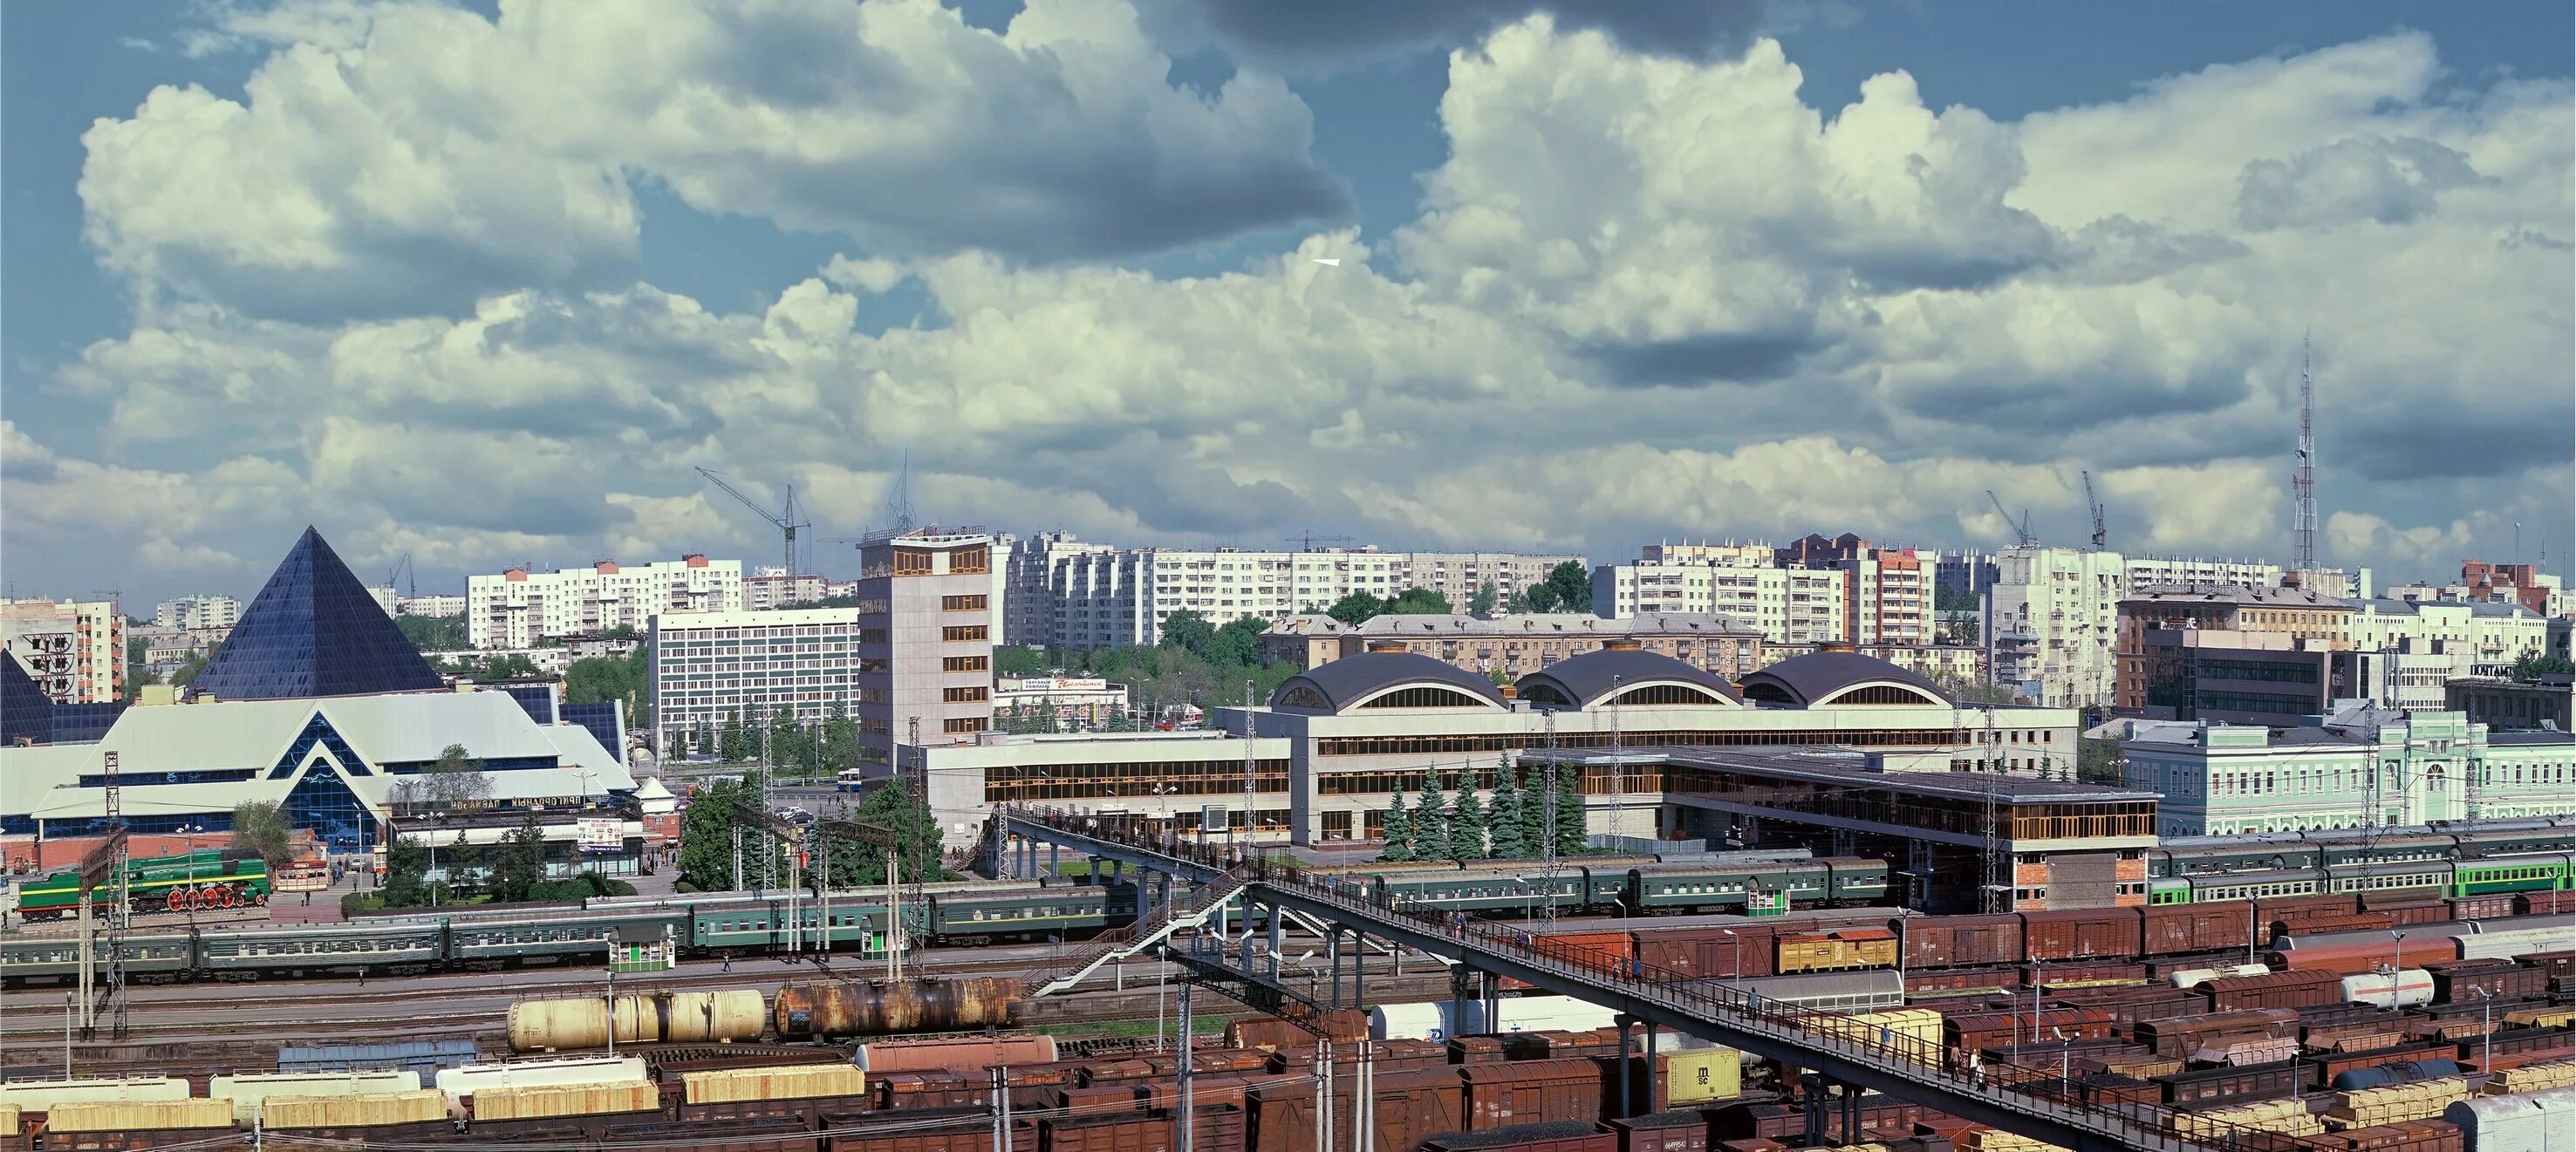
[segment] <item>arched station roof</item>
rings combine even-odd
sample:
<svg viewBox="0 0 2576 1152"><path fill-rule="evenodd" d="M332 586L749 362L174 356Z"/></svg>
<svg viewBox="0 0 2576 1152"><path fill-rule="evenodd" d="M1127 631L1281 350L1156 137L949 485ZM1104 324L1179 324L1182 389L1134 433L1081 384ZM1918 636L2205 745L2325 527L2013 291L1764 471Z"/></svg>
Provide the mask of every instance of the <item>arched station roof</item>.
<svg viewBox="0 0 2576 1152"><path fill-rule="evenodd" d="M1669 656L1643 650L1602 648L1562 660L1516 681L1515 689L1520 698L1537 705L1587 709L1610 702L1614 690L1622 704L1741 706L1741 695L1722 678Z"/></svg>
<svg viewBox="0 0 2576 1152"><path fill-rule="evenodd" d="M1842 705L1949 706L1949 699L1927 678L1883 660L1851 652L1821 651L1790 658L1746 676L1742 682L1742 694L1747 701L1804 708Z"/></svg>
<svg viewBox="0 0 2576 1152"><path fill-rule="evenodd" d="M1269 706L1283 710L1337 714L1365 707L1406 708L1468 708L1499 711L1509 707L1498 689L1486 678L1429 657L1407 652L1368 652L1331 661L1286 680L1272 695Z"/></svg>

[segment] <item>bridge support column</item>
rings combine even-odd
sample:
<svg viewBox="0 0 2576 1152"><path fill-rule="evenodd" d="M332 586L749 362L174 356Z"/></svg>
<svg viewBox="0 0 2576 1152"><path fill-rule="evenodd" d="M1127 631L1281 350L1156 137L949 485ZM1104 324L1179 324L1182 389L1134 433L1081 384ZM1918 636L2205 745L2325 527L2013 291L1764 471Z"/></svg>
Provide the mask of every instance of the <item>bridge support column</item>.
<svg viewBox="0 0 2576 1152"><path fill-rule="evenodd" d="M1328 924L1324 932L1328 963L1330 986L1327 998L1327 1007L1337 1010L1342 1007L1342 966L1341 945L1342 929L1337 925Z"/></svg>
<svg viewBox="0 0 2576 1152"><path fill-rule="evenodd" d="M1657 1027L1650 1022L1645 1025L1642 1070L1644 1081L1641 1094L1642 1104L1638 1105L1633 1115L1651 1115L1660 1111L1660 1097L1658 1093L1657 1046Z"/></svg>
<svg viewBox="0 0 2576 1152"><path fill-rule="evenodd" d="M1805 1122L1805 1142L1813 1147L1826 1145L1827 1116L1823 1106L1823 1078L1815 1072L1804 1072L1799 1080L1802 1111Z"/></svg>
<svg viewBox="0 0 2576 1152"><path fill-rule="evenodd" d="M1050 843L1048 847L1048 863L1046 873L1049 879L1060 875L1060 845Z"/></svg>
<svg viewBox="0 0 2576 1152"><path fill-rule="evenodd" d="M1088 860L1088 883L1093 886L1097 886L1101 884L1100 873L1100 859L1095 856Z"/></svg>
<svg viewBox="0 0 2576 1152"><path fill-rule="evenodd" d="M1271 979L1276 983L1280 978L1280 953L1284 944L1283 918L1280 908L1274 904L1269 911L1267 944L1269 949L1268 970Z"/></svg>
<svg viewBox="0 0 2576 1152"><path fill-rule="evenodd" d="M1354 928L1351 932L1352 945L1352 962L1350 1007L1359 1007L1365 1003L1365 989L1364 985L1366 950L1365 930Z"/></svg>
<svg viewBox="0 0 2576 1152"><path fill-rule="evenodd" d="M1631 1105L1633 1100L1631 1082L1631 1027L1635 1021L1633 1017L1620 1013L1613 1020L1618 1031L1617 1064L1617 1094L1614 1106L1615 1118L1625 1119L1634 1115Z"/></svg>
<svg viewBox="0 0 2576 1152"><path fill-rule="evenodd" d="M1843 1140L1844 1144L1856 1144L1862 1139L1858 1134L1861 1123L1860 1104L1862 1093L1858 1087L1846 1084L1840 1086Z"/></svg>
<svg viewBox="0 0 2576 1152"><path fill-rule="evenodd" d="M1450 1038L1478 1031L1490 1030L1492 1022L1488 1021L1483 1029L1471 1028L1469 1021L1469 998L1471 994L1470 983L1474 975L1463 961L1452 967L1451 978L1452 1017L1449 1032Z"/></svg>

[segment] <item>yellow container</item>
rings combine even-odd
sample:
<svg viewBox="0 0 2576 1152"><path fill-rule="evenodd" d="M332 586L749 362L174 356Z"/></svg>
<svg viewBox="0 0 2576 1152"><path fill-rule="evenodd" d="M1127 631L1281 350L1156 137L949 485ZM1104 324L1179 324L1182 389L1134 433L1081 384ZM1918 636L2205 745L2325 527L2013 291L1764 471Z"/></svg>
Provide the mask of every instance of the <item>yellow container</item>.
<svg viewBox="0 0 2576 1152"><path fill-rule="evenodd" d="M269 1129L326 1128L357 1127L445 1120L448 1115L444 1094L432 1089L398 1092L324 1096L270 1096L261 1103L262 1124Z"/></svg>
<svg viewBox="0 0 2576 1152"><path fill-rule="evenodd" d="M1665 1059L1664 1074L1668 1108L1682 1108L1710 1102L1734 1100L1741 1095L1742 1057L1736 1049L1720 1046L1675 1052Z"/></svg>
<svg viewBox="0 0 2576 1152"><path fill-rule="evenodd" d="M65 1133L214 1128L234 1127L233 1103L228 1097L105 1103L67 1103L54 1106L48 1113L46 1130Z"/></svg>
<svg viewBox="0 0 2576 1152"><path fill-rule="evenodd" d="M637 1082L491 1090L475 1093L472 1098L473 1117L478 1120L521 1119L647 1111L659 1108L658 1089L651 1083Z"/></svg>
<svg viewBox="0 0 2576 1152"><path fill-rule="evenodd" d="M353 1072L218 1075L210 1080L208 1097L230 1097L235 1103L235 1122L247 1128L260 1117L263 1100L275 1096L346 1096L411 1092L422 1089L417 1071L377 1070Z"/></svg>
<svg viewBox="0 0 2576 1152"><path fill-rule="evenodd" d="M20 1134L20 1108L15 1105L0 1105L0 1136L14 1136Z"/></svg>
<svg viewBox="0 0 2576 1152"><path fill-rule="evenodd" d="M862 1095L865 1091L865 1073L847 1062L809 1065L746 1068L685 1073L683 1078L686 1103L698 1104L764 1100L805 1099Z"/></svg>
<svg viewBox="0 0 2576 1152"><path fill-rule="evenodd" d="M2517 1027L2564 1027L2576 1020L2576 1008L2526 1008L2509 1011L2503 1017L2505 1024Z"/></svg>
<svg viewBox="0 0 2576 1152"><path fill-rule="evenodd" d="M1975 1129L1966 1133L1966 1142L1963 1146L1976 1152L2067 1152L2060 1146L2046 1143L2026 1136L1997 1129Z"/></svg>
<svg viewBox="0 0 2576 1152"><path fill-rule="evenodd" d="M2551 1061L2501 1070L2487 1088L2490 1095L2523 1094L2576 1084L2576 1061Z"/></svg>

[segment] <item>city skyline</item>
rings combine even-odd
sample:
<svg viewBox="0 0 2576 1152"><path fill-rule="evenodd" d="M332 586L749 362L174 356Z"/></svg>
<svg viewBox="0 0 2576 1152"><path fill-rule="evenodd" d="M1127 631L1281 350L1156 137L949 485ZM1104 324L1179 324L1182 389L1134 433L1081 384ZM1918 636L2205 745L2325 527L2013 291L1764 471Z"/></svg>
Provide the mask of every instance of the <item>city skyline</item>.
<svg viewBox="0 0 2576 1152"><path fill-rule="evenodd" d="M2121 32L2129 16L2044 14L2025 28L1975 10L1710 5L1697 19L1532 2L1464 5L1446 26L1305 26L1233 5L823 3L736 19L647 4L492 12L335 3L19 8L8 12L5 545L18 594L248 592L292 533L317 523L370 583L408 553L425 589L516 564L775 556L776 535L691 471L706 465L772 502L791 481L825 538L883 525L903 454L921 517L1139 546L1278 548L1308 528L1403 550L1571 551L1614 562L1654 539L1852 532L1897 546L1998 548L2012 538L1987 489L2058 544L2088 535L2081 472L2101 486L2116 551L2288 559L2300 337L2314 328L2324 562L2438 579L2468 556L2566 563L2571 526L2568 13L2533 4L2511 19L2399 4L2242 12ZM650 30L671 51L622 63L597 51ZM461 82L428 63L449 56L489 69Z"/></svg>

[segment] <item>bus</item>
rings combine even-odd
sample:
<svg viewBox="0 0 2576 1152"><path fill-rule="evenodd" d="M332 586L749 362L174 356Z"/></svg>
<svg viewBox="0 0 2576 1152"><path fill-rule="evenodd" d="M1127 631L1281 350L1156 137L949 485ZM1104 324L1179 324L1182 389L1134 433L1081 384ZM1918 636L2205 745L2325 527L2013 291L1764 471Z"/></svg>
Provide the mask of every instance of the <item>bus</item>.
<svg viewBox="0 0 2576 1152"><path fill-rule="evenodd" d="M840 772L836 777L835 792L852 793L862 791L866 782L863 769L851 769Z"/></svg>

